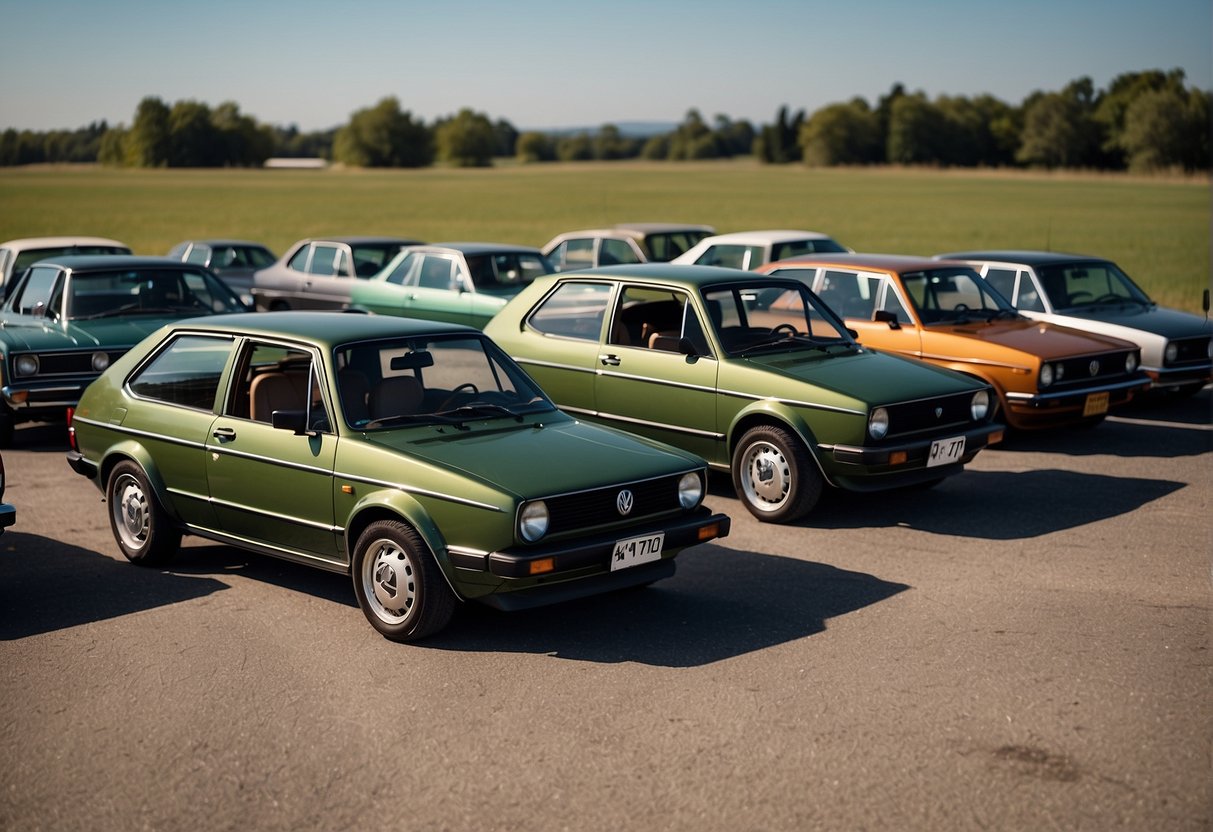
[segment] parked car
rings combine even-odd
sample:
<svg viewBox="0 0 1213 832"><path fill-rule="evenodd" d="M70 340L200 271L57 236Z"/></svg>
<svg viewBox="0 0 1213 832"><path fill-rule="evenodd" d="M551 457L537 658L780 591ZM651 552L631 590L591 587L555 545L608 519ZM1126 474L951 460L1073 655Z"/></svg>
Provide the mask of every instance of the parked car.
<svg viewBox="0 0 1213 832"><path fill-rule="evenodd" d="M77 236L48 237L15 239L0 244L0 298L4 297L15 280L33 263L45 258L72 255L128 255L132 253L131 249L123 243L109 238Z"/></svg>
<svg viewBox="0 0 1213 832"><path fill-rule="evenodd" d="M557 272L611 265L650 262L667 262L684 253L705 237L715 234L715 228L705 225L667 223L621 223L611 227L569 232L558 235L542 247L542 251L552 262Z"/></svg>
<svg viewBox="0 0 1213 832"><path fill-rule="evenodd" d="M360 236L298 240L274 265L255 271L251 293L258 311L280 311L290 309L339 310L348 306L352 287L356 279L366 279L378 273L405 246L417 244L422 241L404 238Z"/></svg>
<svg viewBox="0 0 1213 832"><path fill-rule="evenodd" d="M1213 326L1208 319L1209 293L1204 291L1205 317L1159 306L1113 261L1091 256L1035 251L972 251L938 255L937 259L963 260L970 264L1026 317L1136 342L1141 351L1142 364L1154 388L1188 394L1197 392L1213 378Z"/></svg>
<svg viewBox="0 0 1213 832"><path fill-rule="evenodd" d="M717 235L704 238L688 251L670 261L676 264L689 264L717 266L747 270L754 270L766 263L803 254L845 252L851 250L832 238L819 232L791 230L761 230Z"/></svg>
<svg viewBox="0 0 1213 832"><path fill-rule="evenodd" d="M4 465L2 456L0 456L0 533L3 533L4 529L13 525L16 521L16 508L12 505L3 501L3 498L6 486L6 479Z"/></svg>
<svg viewBox="0 0 1213 832"><path fill-rule="evenodd" d="M43 260L26 270L0 309L0 448L10 446L17 421L60 421L77 400L85 387L116 359L168 320L241 311L247 308L233 292L206 269L163 257L113 256L61 257Z"/></svg>
<svg viewBox="0 0 1213 832"><path fill-rule="evenodd" d="M251 293L254 272L272 266L277 259L276 255L263 244L241 240L223 239L203 240L186 240L175 245L168 253L169 257L209 268L214 273L239 295L250 307L254 305Z"/></svg>
<svg viewBox="0 0 1213 832"><path fill-rule="evenodd" d="M643 263L541 277L507 304L485 330L549 392L561 408L578 416L672 444L704 457L713 468L730 472L739 497L754 516L763 521L790 522L814 508L825 484L858 491L932 484L961 471L978 451L1001 438L1002 425L993 420L993 395L988 385L964 376L864 348L855 342L839 319L800 282L729 269Z"/></svg>
<svg viewBox="0 0 1213 832"><path fill-rule="evenodd" d="M1016 430L1100 423L1110 409L1124 404L1150 383L1140 366L1139 349L1131 342L1025 319L966 263L894 255L836 254L807 256L771 264L760 271L802 279L857 332L862 344L961 371L994 387L1007 424Z"/></svg>
<svg viewBox="0 0 1213 832"><path fill-rule="evenodd" d="M536 248L502 244L458 242L413 246L402 250L379 274L365 281L353 281L349 306L353 310L467 324L480 329L515 294L537 277L554 271L550 262Z"/></svg>
<svg viewBox="0 0 1213 832"><path fill-rule="evenodd" d="M117 547L135 564L155 565L170 561L186 533L352 576L355 597L372 626L390 640L413 641L443 629L461 599L510 611L648 583L674 573L674 558L683 548L728 534L730 520L703 507L706 473L703 460L664 445L589 425L565 414L486 336L468 327L393 317L294 312L221 317L170 324L111 366L85 393L71 419L75 443L67 462L104 492Z"/></svg>

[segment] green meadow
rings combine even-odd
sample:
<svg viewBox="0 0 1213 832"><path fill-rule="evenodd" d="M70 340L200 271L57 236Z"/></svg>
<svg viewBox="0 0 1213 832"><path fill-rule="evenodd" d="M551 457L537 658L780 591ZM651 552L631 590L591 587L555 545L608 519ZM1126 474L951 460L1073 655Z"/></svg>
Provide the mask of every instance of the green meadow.
<svg viewBox="0 0 1213 832"><path fill-rule="evenodd" d="M737 160L705 163L591 163L500 166L492 169L352 170L119 170L87 166L0 169L0 239L59 234L89 234L119 238L140 254L162 254L181 239L224 236L257 240L281 253L299 237L333 234L389 234L429 240L475 240L542 245L558 232L626 221L680 221L712 224L721 232L765 228L805 229L826 232L856 250L929 255L943 251L974 248L1040 248L1093 254L1117 260L1159 303L1198 312L1210 277L1211 186L1207 179L1149 179L1104 175L878 169L811 169L800 165L770 166Z"/></svg>

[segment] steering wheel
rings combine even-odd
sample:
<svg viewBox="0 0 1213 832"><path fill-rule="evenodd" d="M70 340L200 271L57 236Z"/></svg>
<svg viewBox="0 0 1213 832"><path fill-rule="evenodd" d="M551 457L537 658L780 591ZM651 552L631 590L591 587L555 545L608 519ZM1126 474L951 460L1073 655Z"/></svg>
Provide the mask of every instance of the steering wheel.
<svg viewBox="0 0 1213 832"><path fill-rule="evenodd" d="M774 335L782 332L786 332L789 338L798 334L798 331L793 324L785 322L778 325L771 329L771 334Z"/></svg>
<svg viewBox="0 0 1213 832"><path fill-rule="evenodd" d="M967 304L962 302L963 303L957 303L953 308L954 312L962 313L966 313L971 309Z"/></svg>
<svg viewBox="0 0 1213 832"><path fill-rule="evenodd" d="M1125 300L1125 298L1115 293L1107 293L1096 298L1093 302L1098 304L1101 303L1113 303Z"/></svg>
<svg viewBox="0 0 1213 832"><path fill-rule="evenodd" d="M462 393L469 393L473 396L479 395L479 390L474 383L468 382L459 385L451 391L450 395L438 406L439 411L447 410L454 401L459 398Z"/></svg>
<svg viewBox="0 0 1213 832"><path fill-rule="evenodd" d="M1079 291L1069 295L1067 300L1068 304L1073 305L1081 302L1085 299L1093 299L1093 295L1091 292L1083 291Z"/></svg>

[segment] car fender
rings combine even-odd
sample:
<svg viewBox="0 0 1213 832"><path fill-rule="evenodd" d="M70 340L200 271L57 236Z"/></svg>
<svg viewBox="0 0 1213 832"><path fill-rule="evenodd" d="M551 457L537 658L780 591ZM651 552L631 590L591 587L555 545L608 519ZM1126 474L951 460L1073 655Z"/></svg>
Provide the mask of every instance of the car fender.
<svg viewBox="0 0 1213 832"><path fill-rule="evenodd" d="M737 443L746 430L758 424L776 424L792 431L804 443L823 478L832 485L832 481L822 465L821 454L814 432L797 409L770 399L763 399L755 402L738 412L730 423L727 434L727 456L731 462Z"/></svg>
<svg viewBox="0 0 1213 832"><path fill-rule="evenodd" d="M395 519L408 524L422 537L439 567L448 585L458 597L463 597L454 584L451 575L453 568L448 558L445 538L424 507L411 495L396 489L381 488L359 498L349 513L344 530L347 559L351 570L354 547L363 530L376 520Z"/></svg>
<svg viewBox="0 0 1213 832"><path fill-rule="evenodd" d="M126 439L111 446L107 449L98 467L97 483L103 495L107 495L109 475L116 464L128 459L138 464L143 471L162 508L176 520L180 520L158 467L145 447L135 439Z"/></svg>

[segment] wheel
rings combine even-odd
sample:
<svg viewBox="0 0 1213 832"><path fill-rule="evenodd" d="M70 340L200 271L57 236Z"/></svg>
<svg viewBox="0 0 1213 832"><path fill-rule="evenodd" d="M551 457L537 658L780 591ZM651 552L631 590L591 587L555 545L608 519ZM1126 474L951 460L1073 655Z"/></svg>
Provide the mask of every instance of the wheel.
<svg viewBox="0 0 1213 832"><path fill-rule="evenodd" d="M789 522L803 516L816 505L824 485L823 479L804 444L788 431L778 426L762 425L748 429L737 445L732 459L732 475L736 492L751 513L763 522Z"/></svg>
<svg viewBox="0 0 1213 832"><path fill-rule="evenodd" d="M371 625L387 639L403 642L414 641L437 632L447 625L453 615L457 598L449 587L419 534L405 523L384 520L372 523L359 537L355 549L351 572L358 602Z"/></svg>
<svg viewBox="0 0 1213 832"><path fill-rule="evenodd" d="M141 467L132 461L126 460L115 465L109 476L106 492L112 531L120 549L128 560L139 565L153 566L170 562L177 552L181 539L181 533L161 506Z"/></svg>

